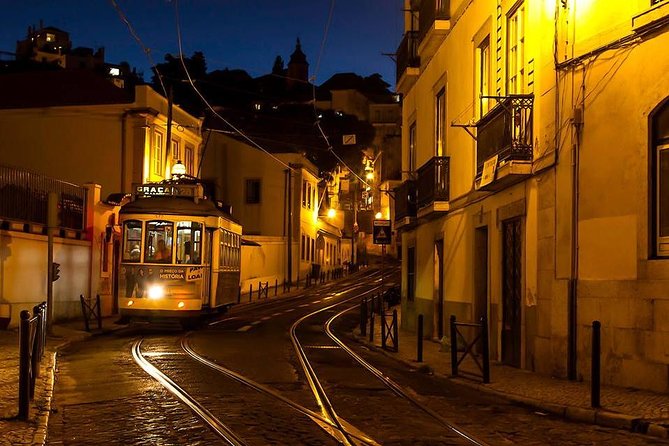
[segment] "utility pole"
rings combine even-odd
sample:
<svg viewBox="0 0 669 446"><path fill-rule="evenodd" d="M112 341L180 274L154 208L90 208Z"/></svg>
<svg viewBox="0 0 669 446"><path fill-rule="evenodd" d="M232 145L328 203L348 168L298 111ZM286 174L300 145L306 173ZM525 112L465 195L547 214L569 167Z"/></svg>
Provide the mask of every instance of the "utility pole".
<svg viewBox="0 0 669 446"><path fill-rule="evenodd" d="M47 333L52 335L53 317L54 312L53 303L53 291L54 273L53 250L54 237L53 232L58 228L58 195L54 192L49 192L47 206L47 234L48 238L47 269Z"/></svg>

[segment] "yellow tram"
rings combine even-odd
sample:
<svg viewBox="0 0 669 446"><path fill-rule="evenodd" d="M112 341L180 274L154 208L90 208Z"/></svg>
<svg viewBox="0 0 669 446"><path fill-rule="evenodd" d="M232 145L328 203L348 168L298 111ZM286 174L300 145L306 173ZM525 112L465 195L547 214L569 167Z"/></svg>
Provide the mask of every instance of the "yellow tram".
<svg viewBox="0 0 669 446"><path fill-rule="evenodd" d="M119 214L122 230L121 265L119 277L119 309L122 319L139 318L193 318L209 312L223 311L237 300L240 272L241 225L232 220L230 216L204 197L202 185L195 182L177 182L136 185L131 201L122 206Z"/></svg>

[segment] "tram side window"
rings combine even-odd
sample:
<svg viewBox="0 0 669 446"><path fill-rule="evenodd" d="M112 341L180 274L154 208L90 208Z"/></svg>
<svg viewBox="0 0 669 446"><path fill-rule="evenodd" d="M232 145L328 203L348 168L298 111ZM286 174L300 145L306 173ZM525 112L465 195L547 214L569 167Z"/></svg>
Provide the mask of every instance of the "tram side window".
<svg viewBox="0 0 669 446"><path fill-rule="evenodd" d="M195 222L177 222L176 250L177 263L196 264L200 264L202 257L202 224Z"/></svg>
<svg viewBox="0 0 669 446"><path fill-rule="evenodd" d="M231 271L238 271L240 268L240 236L225 230L222 230L219 255L219 266L222 270Z"/></svg>
<svg viewBox="0 0 669 446"><path fill-rule="evenodd" d="M168 221L148 221L146 227L145 262L154 263L172 263L173 232L173 223Z"/></svg>
<svg viewBox="0 0 669 446"><path fill-rule="evenodd" d="M141 260L141 256L142 222L135 220L125 221L123 235L124 239L123 248L123 262L138 262Z"/></svg>

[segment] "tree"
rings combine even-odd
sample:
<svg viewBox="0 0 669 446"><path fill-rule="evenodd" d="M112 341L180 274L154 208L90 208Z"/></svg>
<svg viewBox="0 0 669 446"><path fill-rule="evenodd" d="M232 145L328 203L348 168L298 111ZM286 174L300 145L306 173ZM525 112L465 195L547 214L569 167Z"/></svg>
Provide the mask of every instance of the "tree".
<svg viewBox="0 0 669 446"><path fill-rule="evenodd" d="M279 54L275 59L272 69L272 74L277 75L283 75L285 71L285 67L284 62L281 56Z"/></svg>

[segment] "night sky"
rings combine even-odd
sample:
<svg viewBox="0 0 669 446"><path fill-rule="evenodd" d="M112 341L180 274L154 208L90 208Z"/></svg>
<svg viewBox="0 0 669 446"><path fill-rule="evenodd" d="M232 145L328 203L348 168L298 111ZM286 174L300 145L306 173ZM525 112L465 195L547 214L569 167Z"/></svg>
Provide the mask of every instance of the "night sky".
<svg viewBox="0 0 669 446"><path fill-rule="evenodd" d="M365 76L378 71L394 90L394 62L380 53L393 53L402 37L402 0L336 0L331 23L317 74L315 70L332 0L179 0L180 21L185 55L200 50L205 54L209 71L226 68L242 68L253 77L269 73L276 56L281 55L286 63L294 48L296 38L300 37L309 65L309 76L315 76L318 85L335 73L351 71ZM108 0L0 0L3 12L0 16L0 50L14 52L16 40L24 39L28 25L38 25L41 18L46 26L54 26L70 33L73 46L94 47L104 46L106 61L112 63L126 61L144 73L145 80L150 81L150 66L143 52L131 35ZM174 2L165 0L116 0L142 41L151 50L155 62L160 63L168 52L177 54L178 50Z"/></svg>

